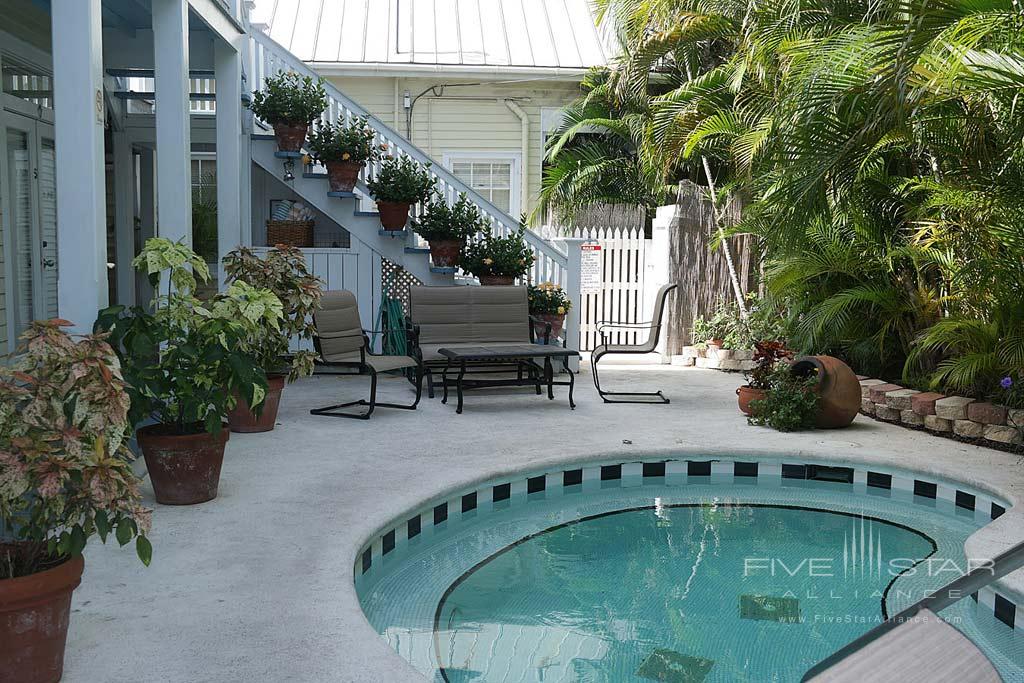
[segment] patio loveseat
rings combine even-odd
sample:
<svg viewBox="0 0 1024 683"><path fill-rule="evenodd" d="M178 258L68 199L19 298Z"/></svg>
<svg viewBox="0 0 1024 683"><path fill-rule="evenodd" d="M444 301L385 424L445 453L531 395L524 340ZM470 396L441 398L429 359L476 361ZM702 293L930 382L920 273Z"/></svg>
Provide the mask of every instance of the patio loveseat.
<svg viewBox="0 0 1024 683"><path fill-rule="evenodd" d="M428 395L433 398L433 371L443 369L449 361L438 352L442 348L456 346L503 346L535 342L534 329L529 313L527 288L520 286L450 286L444 287L414 286L410 288L407 326L410 339L410 352L419 359L427 371ZM550 339L550 323L545 326L545 343ZM535 368L526 367L531 373Z"/></svg>

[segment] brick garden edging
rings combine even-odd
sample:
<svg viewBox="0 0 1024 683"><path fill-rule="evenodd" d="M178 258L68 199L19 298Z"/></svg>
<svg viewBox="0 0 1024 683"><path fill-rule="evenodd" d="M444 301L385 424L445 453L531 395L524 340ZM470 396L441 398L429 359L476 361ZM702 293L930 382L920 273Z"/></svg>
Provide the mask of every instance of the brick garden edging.
<svg viewBox="0 0 1024 683"><path fill-rule="evenodd" d="M936 435L950 437L1004 450L1019 451L1024 443L1024 409L1012 409L975 399L914 390L880 380L859 376L862 394L861 413L879 420L912 428L925 430Z"/></svg>

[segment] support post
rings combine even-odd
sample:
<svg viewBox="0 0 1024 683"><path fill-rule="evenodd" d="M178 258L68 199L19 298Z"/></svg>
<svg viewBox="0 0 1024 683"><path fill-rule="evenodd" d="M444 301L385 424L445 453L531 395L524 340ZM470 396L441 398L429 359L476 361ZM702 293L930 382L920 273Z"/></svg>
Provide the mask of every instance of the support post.
<svg viewBox="0 0 1024 683"><path fill-rule="evenodd" d="M157 163L158 232L161 237L191 245L191 156L189 94L189 47L188 4L186 0L152 0L152 11L154 55L155 112Z"/></svg>
<svg viewBox="0 0 1024 683"><path fill-rule="evenodd" d="M581 305L581 245L588 240L582 238L561 238L567 249L567 265L564 284L564 290L572 305L566 318L565 329L567 347L576 350L580 349ZM570 369L574 372L579 371L579 359L572 359L570 363Z"/></svg>
<svg viewBox="0 0 1024 683"><path fill-rule="evenodd" d="M223 263L224 256L243 242L241 232L241 175L249 169L241 162L242 133L241 124L241 55L234 47L222 40L214 40L216 93L217 213L218 248L217 270L219 287L223 289L225 282Z"/></svg>
<svg viewBox="0 0 1024 683"><path fill-rule="evenodd" d="M55 126L58 241L58 312L61 317L74 323L73 332L91 332L97 311L108 305L104 137L105 114L103 94L101 0L53 0L51 7Z"/></svg>
<svg viewBox="0 0 1024 683"><path fill-rule="evenodd" d="M139 174L139 190L140 246L144 245L146 240L156 235L156 179L155 156L154 149L144 146L140 151ZM142 272L136 270L136 288L138 293L137 298L142 304L148 304L153 296L153 291L148 279Z"/></svg>
<svg viewBox="0 0 1024 683"><path fill-rule="evenodd" d="M131 263L135 254L134 215L134 163L132 147L127 131L118 131L112 134L113 155L115 218L115 263L116 303L130 306L135 304L135 276Z"/></svg>
<svg viewBox="0 0 1024 683"><path fill-rule="evenodd" d="M656 294L660 287L670 282L669 267L670 252L669 229L677 207L673 205L659 207L652 223L652 237L645 252L646 268L643 291L643 320L652 320L655 312L653 308ZM667 351L668 335L672 319L670 306L662 320L662 327L656 351L660 356L662 364L670 362L671 358Z"/></svg>

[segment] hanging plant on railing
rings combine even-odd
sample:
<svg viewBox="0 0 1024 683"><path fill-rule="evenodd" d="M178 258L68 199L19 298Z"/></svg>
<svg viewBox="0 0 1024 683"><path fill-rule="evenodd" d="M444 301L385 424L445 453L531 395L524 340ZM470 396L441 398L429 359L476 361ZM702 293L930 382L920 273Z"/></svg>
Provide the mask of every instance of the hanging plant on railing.
<svg viewBox="0 0 1024 683"><path fill-rule="evenodd" d="M282 151L299 152L303 146L309 126L313 120L319 118L327 104L327 95L321 80L307 76L303 77L294 72L283 72L275 76L266 77L263 90L254 93L250 107L256 117L273 126L278 148Z"/></svg>
<svg viewBox="0 0 1024 683"><path fill-rule="evenodd" d="M476 276L483 285L512 285L515 279L524 276L533 265L535 258L532 250L524 239L525 227L520 227L518 231L502 236L496 236L490 231L484 232L466 246L462 256L461 263L463 270Z"/></svg>
<svg viewBox="0 0 1024 683"><path fill-rule="evenodd" d="M388 146L375 143L375 130L368 125L368 117L358 117L348 124L341 120L335 123L322 123L309 136L309 147L312 159L326 166L331 192L351 192L355 186L360 172L367 162L379 159Z"/></svg>
<svg viewBox="0 0 1024 683"><path fill-rule="evenodd" d="M377 204L382 226L387 230L403 230L407 222L410 208L414 204L427 201L435 191L437 182L430 170L430 164L421 165L406 155L396 157L388 155L384 159L377 174L366 183Z"/></svg>
<svg viewBox="0 0 1024 683"><path fill-rule="evenodd" d="M466 194L461 194L456 202L450 205L439 196L434 197L414 224L413 230L429 243L432 264L437 267L452 268L460 266L460 256L467 240L480 233L488 230L486 222L477 207L467 199Z"/></svg>

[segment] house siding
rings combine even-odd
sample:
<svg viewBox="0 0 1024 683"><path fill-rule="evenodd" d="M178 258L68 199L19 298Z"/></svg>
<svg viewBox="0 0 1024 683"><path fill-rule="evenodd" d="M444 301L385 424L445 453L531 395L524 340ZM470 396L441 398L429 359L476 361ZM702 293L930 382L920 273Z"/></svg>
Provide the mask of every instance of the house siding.
<svg viewBox="0 0 1024 683"><path fill-rule="evenodd" d="M439 163L443 163L445 154L456 152L492 152L506 154L521 154L521 120L504 104L503 99L514 99L530 119L527 185L519 190L524 195L530 211L535 207L540 187L543 149L542 108L562 108L579 94L579 85L573 82L538 79L531 81L521 78L509 78L517 83L487 83L446 88L441 97L423 96L414 107L412 141ZM407 89L414 97L432 86L444 83L450 86L471 81L439 78L349 77L328 78L343 92L390 126L405 134L406 126L402 98ZM513 214L518 214L518 209L513 207Z"/></svg>

